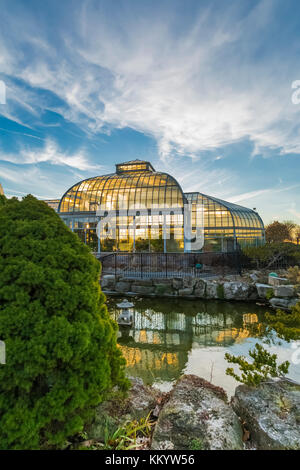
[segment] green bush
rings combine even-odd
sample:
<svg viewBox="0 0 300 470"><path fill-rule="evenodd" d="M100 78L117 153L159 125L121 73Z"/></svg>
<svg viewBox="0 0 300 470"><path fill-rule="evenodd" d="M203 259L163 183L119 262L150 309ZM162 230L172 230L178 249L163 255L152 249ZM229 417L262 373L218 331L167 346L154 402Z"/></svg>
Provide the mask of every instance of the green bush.
<svg viewBox="0 0 300 470"><path fill-rule="evenodd" d="M250 350L249 353L254 362L250 363L242 356L234 356L227 353L225 355L225 359L230 363L237 364L242 374L239 376L234 372L233 368L226 368L226 374L231 376L241 383L251 386L257 386L264 380L270 377L277 377L288 373L290 363L287 361L277 366L277 354L272 355L260 345L256 342L254 349Z"/></svg>
<svg viewBox="0 0 300 470"><path fill-rule="evenodd" d="M189 446L189 450L204 450L204 446L202 441L198 438L196 438L191 440Z"/></svg>
<svg viewBox="0 0 300 470"><path fill-rule="evenodd" d="M270 289L267 289L266 295L266 299L269 300L273 298L275 296L274 291L271 287Z"/></svg>
<svg viewBox="0 0 300 470"><path fill-rule="evenodd" d="M140 238L137 238L135 241L135 250L138 252L149 252L149 240Z"/></svg>
<svg viewBox="0 0 300 470"><path fill-rule="evenodd" d="M292 243L268 243L259 247L244 247L242 251L244 256L242 261L243 267L264 268L272 268L272 266L276 266L282 264L286 264L292 266L299 264L300 260L300 247Z"/></svg>
<svg viewBox="0 0 300 470"><path fill-rule="evenodd" d="M104 303L105 298L99 287L100 264L90 253L88 248L66 227L57 214L44 203L29 195L22 201L8 200L0 208L0 338L6 342L6 365L0 366L0 449L36 449L62 446L66 439L81 431L86 421L92 417L94 407L102 401L113 386L127 387L124 371L125 362L116 343L116 325L110 318Z"/></svg>
<svg viewBox="0 0 300 470"><path fill-rule="evenodd" d="M298 266L293 266L295 267L291 267L288 269L288 273L287 276L289 280L292 284L299 285L300 283L300 267Z"/></svg>

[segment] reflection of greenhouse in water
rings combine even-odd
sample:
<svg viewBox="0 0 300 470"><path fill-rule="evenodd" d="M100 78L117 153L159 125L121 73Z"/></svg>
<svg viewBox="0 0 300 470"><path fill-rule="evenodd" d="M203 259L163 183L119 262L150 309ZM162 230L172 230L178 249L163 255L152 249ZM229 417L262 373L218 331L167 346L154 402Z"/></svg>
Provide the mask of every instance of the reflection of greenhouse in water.
<svg viewBox="0 0 300 470"><path fill-rule="evenodd" d="M139 310L135 309L134 314L134 323L132 328L120 328L118 342L127 361L127 370L130 375L141 377L148 384L155 380L172 381L180 376L187 363L189 354L192 348L227 347L248 337L250 333L248 325L258 321L257 315L253 314L240 315L219 313L213 315L206 313L198 313L194 315L187 315L183 313L161 313L151 309ZM116 320L119 311L111 311Z"/></svg>

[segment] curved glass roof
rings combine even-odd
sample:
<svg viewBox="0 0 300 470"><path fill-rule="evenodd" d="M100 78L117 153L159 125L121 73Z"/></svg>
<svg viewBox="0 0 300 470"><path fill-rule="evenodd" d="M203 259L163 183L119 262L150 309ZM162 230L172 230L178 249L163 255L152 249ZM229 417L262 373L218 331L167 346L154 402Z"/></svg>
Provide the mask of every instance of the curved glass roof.
<svg viewBox="0 0 300 470"><path fill-rule="evenodd" d="M184 195L180 186L174 178L166 173L156 172L150 163L144 161L136 160L116 165L117 169L116 173L103 176L98 176L84 180L76 184L67 191L63 196L59 205L58 212L70 213L79 212L91 212L96 211L99 207L103 210L125 210L129 209L183 207L184 201Z"/></svg>
<svg viewBox="0 0 300 470"><path fill-rule="evenodd" d="M264 225L258 213L251 209L210 196L197 192L183 193L180 185L173 177L166 173L156 172L149 162L137 160L116 164L116 173L86 179L74 185L63 195L58 208L59 213L68 215L77 214L81 217L88 213L94 214L99 209L106 211L117 210L167 208L184 208L184 203L188 202L192 203L191 220L191 225L194 230L199 224L197 214L199 207L203 207L203 224L206 237L235 237L239 238L264 237ZM183 227L183 215L177 215L177 227Z"/></svg>
<svg viewBox="0 0 300 470"><path fill-rule="evenodd" d="M58 211L65 222L87 244L95 251L123 251L172 252L193 251L185 231L191 228L193 236L200 228L204 236L203 251L225 252L234 250L237 246L252 245L256 246L264 242L264 225L259 215L254 210L210 196L198 192L184 193L178 182L171 175L161 172L156 172L150 162L137 160L116 164L116 173L89 178L75 184L62 197L59 204ZM111 212L114 217L115 233L106 232L107 228L103 223L99 236L95 230L102 216L97 216L97 210ZM186 212L183 205L190 203L190 210ZM148 209L158 209L157 213ZM168 209L165 213L159 209ZM137 212L132 213L130 209Z"/></svg>
<svg viewBox="0 0 300 470"><path fill-rule="evenodd" d="M238 229L243 228L258 229L263 230L264 226L263 222L258 213L251 209L232 203L210 196L198 192L184 193L189 202L202 203L204 208L204 226L211 229L214 228L218 229L219 228L234 227Z"/></svg>

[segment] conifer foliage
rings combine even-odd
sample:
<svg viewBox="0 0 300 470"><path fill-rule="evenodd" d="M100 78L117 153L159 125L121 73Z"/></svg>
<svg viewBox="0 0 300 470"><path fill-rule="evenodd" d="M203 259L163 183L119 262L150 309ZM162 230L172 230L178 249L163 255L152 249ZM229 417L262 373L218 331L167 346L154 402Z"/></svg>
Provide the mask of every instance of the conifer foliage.
<svg viewBox="0 0 300 470"><path fill-rule="evenodd" d="M116 325L110 318L104 303L105 298L99 287L100 264L76 235L69 230L54 211L44 203L29 195L21 201L15 199L3 200L0 206L0 339L6 342L6 364L0 364L0 449L33 449L63 446L67 438L81 431L85 423L92 415L94 407L103 400L111 388L116 385L123 389L128 385L124 375L124 360L116 343Z"/></svg>

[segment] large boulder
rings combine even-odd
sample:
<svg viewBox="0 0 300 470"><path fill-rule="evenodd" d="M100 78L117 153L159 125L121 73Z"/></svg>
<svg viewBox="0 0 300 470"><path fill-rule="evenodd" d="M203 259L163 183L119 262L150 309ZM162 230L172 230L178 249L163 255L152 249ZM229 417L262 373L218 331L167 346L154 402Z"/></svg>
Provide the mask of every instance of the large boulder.
<svg viewBox="0 0 300 470"><path fill-rule="evenodd" d="M173 279L171 278L160 278L158 279L154 279L153 282L154 283L156 284L156 282L160 284L168 285L168 286L172 287L173 281Z"/></svg>
<svg viewBox="0 0 300 470"><path fill-rule="evenodd" d="M115 289L116 279L115 275L103 275L101 281L100 280L101 288L104 289L109 290L113 290Z"/></svg>
<svg viewBox="0 0 300 470"><path fill-rule="evenodd" d="M278 308L290 310L299 302L299 298L282 298L274 297L269 301L272 307L276 309Z"/></svg>
<svg viewBox="0 0 300 470"><path fill-rule="evenodd" d="M273 287L267 284L257 283L256 284L257 291L259 298L266 299L267 299L268 295L272 293L273 293Z"/></svg>
<svg viewBox="0 0 300 470"><path fill-rule="evenodd" d="M208 280L206 283L206 298L209 299L218 299L219 297L218 292L218 288L219 284L218 283L214 281Z"/></svg>
<svg viewBox="0 0 300 470"><path fill-rule="evenodd" d="M137 285L142 286L152 286L153 284L153 280L150 278L147 278L143 279L139 279L132 285L135 286Z"/></svg>
<svg viewBox="0 0 300 470"><path fill-rule="evenodd" d="M153 294L155 290L155 287L153 286L139 285L138 283L136 284L132 284L131 291L132 289L132 292L145 295Z"/></svg>
<svg viewBox="0 0 300 470"><path fill-rule="evenodd" d="M196 282L194 290L195 297L196 296L200 298L205 298L206 294L206 282L202 279L197 279Z"/></svg>
<svg viewBox="0 0 300 470"><path fill-rule="evenodd" d="M128 282L120 281L118 282L117 282L115 286L115 290L118 292L126 292L130 291L130 283Z"/></svg>
<svg viewBox="0 0 300 470"><path fill-rule="evenodd" d="M283 278L276 276L269 275L268 278L268 283L273 286L277 286L285 284L289 283L287 278Z"/></svg>
<svg viewBox="0 0 300 470"><path fill-rule="evenodd" d="M189 296L193 294L193 288L190 288L186 287L188 288L179 289L178 291L178 295L181 296L186 297L184 296Z"/></svg>
<svg viewBox="0 0 300 470"><path fill-rule="evenodd" d="M245 300L249 298L251 293L252 293L252 285L248 283L235 281L233 282L226 282L223 284L224 294L224 298L227 300Z"/></svg>
<svg viewBox="0 0 300 470"><path fill-rule="evenodd" d="M246 427L250 433L251 440L258 449L272 449L276 450L283 449L300 449L300 385L287 379L282 379L278 380L272 380L263 383L257 388L242 385L237 387L232 401L232 405L235 411L245 423Z"/></svg>
<svg viewBox="0 0 300 470"><path fill-rule="evenodd" d="M276 287L275 286L274 291L275 297L288 298L296 297L295 296L295 289L293 285L281 285Z"/></svg>
<svg viewBox="0 0 300 470"><path fill-rule="evenodd" d="M164 405L159 415L153 436L151 449L155 450L172 449L179 450L200 449L243 449L242 435L242 431L239 419L228 404L224 390L211 384L203 379L193 375L184 375L176 384L171 393L169 401Z"/></svg>
<svg viewBox="0 0 300 470"><path fill-rule="evenodd" d="M186 277L188 278L183 278L183 287L186 288L193 288L195 285L197 281L197 279L193 277Z"/></svg>
<svg viewBox="0 0 300 470"><path fill-rule="evenodd" d="M181 289L183 285L183 279L181 278L173 278L172 280L172 284L174 289Z"/></svg>
<svg viewBox="0 0 300 470"><path fill-rule="evenodd" d="M131 421L135 419L139 420L141 418L146 416L157 408L157 403L162 399L162 393L151 387L144 385L142 379L130 377L130 379L132 386L126 398L118 395L117 393L113 395L111 399L104 402L96 408L95 416L93 422L87 427L86 432L89 439L104 440L106 429L112 432L127 421Z"/></svg>

